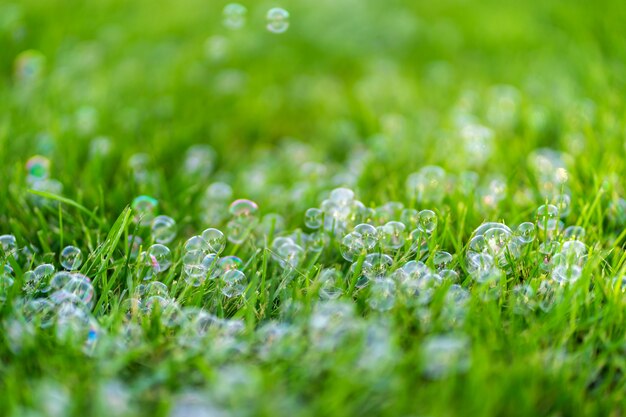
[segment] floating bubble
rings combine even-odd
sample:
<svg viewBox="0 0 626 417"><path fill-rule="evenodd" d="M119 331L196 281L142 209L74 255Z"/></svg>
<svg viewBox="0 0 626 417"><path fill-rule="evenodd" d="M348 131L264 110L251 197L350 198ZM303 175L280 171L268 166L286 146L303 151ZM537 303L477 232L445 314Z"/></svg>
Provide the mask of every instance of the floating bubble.
<svg viewBox="0 0 626 417"><path fill-rule="evenodd" d="M48 158L38 155L36 155L28 159L26 163L26 168L29 182L33 182L43 180L49 177L50 171L50 162Z"/></svg>
<svg viewBox="0 0 626 417"><path fill-rule="evenodd" d="M175 220L168 216L161 215L156 217L152 220L151 225L152 237L155 242L162 244L167 244L173 241L177 233L176 228L176 224Z"/></svg>
<svg viewBox="0 0 626 417"><path fill-rule="evenodd" d="M441 167L435 166L426 166L417 172L408 176L406 183L407 193L409 197L419 202L427 202L440 203L443 199L446 192L445 181L446 183L446 172Z"/></svg>
<svg viewBox="0 0 626 417"><path fill-rule="evenodd" d="M267 20L267 28L270 32L278 34L283 33L288 29L289 25L289 13L285 9L279 8L273 8L268 11L266 16Z"/></svg>
<svg viewBox="0 0 626 417"><path fill-rule="evenodd" d="M236 218L255 218L258 214L258 207L256 203L250 200L244 199L240 199L233 201L229 207L229 211L232 216Z"/></svg>
<svg viewBox="0 0 626 417"><path fill-rule="evenodd" d="M40 79L43 75L45 67L45 57L41 52L30 49L22 52L16 57L14 71L16 79L21 82L32 82Z"/></svg>
<svg viewBox="0 0 626 417"><path fill-rule="evenodd" d="M209 253L211 249L207 241L201 236L197 235L198 236L193 236L186 241L184 245L184 251L188 252L195 251L200 251L205 253Z"/></svg>
<svg viewBox="0 0 626 417"><path fill-rule="evenodd" d="M224 7L223 12L223 25L229 29L241 29L245 25L246 21L246 17L247 11L246 7L240 4L236 3L229 3Z"/></svg>
<svg viewBox="0 0 626 417"><path fill-rule="evenodd" d="M142 195L135 198L131 204L131 208L133 209L135 215L134 218L134 222L143 225L147 225L151 223L154 218L155 213L158 206L158 201L152 197L146 195Z"/></svg>
<svg viewBox="0 0 626 417"><path fill-rule="evenodd" d="M60 255L60 262L63 267L67 270L72 271L77 269L81 266L83 258L82 253L80 249L74 246L66 246L62 251Z"/></svg>
<svg viewBox="0 0 626 417"><path fill-rule="evenodd" d="M334 268L326 268L321 271L318 280L320 285L318 294L321 300L331 300L339 298L343 293L342 285L343 283L343 276L339 271Z"/></svg>

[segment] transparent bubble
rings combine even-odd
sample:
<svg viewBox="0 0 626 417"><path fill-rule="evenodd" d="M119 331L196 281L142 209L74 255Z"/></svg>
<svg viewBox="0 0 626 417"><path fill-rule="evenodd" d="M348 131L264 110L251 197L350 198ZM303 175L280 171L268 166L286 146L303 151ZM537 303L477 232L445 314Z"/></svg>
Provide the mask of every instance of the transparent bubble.
<svg viewBox="0 0 626 417"><path fill-rule="evenodd" d="M243 266L243 261L236 256L227 256L219 259L217 265L220 270L222 274L230 270L239 269Z"/></svg>
<svg viewBox="0 0 626 417"><path fill-rule="evenodd" d="M236 269L232 269L225 272L221 279L223 283L222 290L221 290L223 295L229 298L242 295L245 290L247 285L247 281L246 277L244 273Z"/></svg>
<svg viewBox="0 0 626 417"><path fill-rule="evenodd" d="M84 275L76 273L73 273L69 281L62 287L62 289L72 294L78 298L85 306L92 307L94 303L95 292L90 279Z"/></svg>
<svg viewBox="0 0 626 417"><path fill-rule="evenodd" d="M256 203L250 200L244 199L240 199L233 201L229 207L229 211L232 216L236 218L252 218L258 216L258 207Z"/></svg>
<svg viewBox="0 0 626 417"><path fill-rule="evenodd" d="M349 261L353 261L360 256L366 253L366 248L360 234L353 232L345 236L342 240L340 246L340 250L343 258Z"/></svg>
<svg viewBox="0 0 626 417"><path fill-rule="evenodd" d="M557 208L559 216L563 218L567 217L571 211L571 197L567 194L559 194L553 199L552 204Z"/></svg>
<svg viewBox="0 0 626 417"><path fill-rule="evenodd" d="M201 236L208 245L209 249L211 252L219 255L224 250L226 243L226 239L224 235L220 230L213 228L208 228L202 232Z"/></svg>
<svg viewBox="0 0 626 417"><path fill-rule="evenodd" d="M42 77L44 72L46 58L41 52L30 49L22 52L15 58L14 73L17 80L24 83L36 81Z"/></svg>
<svg viewBox="0 0 626 417"><path fill-rule="evenodd" d="M532 222L524 222L519 225L515 231L515 235L518 239L518 240L524 244L528 244L534 241L536 235L535 226Z"/></svg>
<svg viewBox="0 0 626 417"><path fill-rule="evenodd" d="M17 242L16 237L10 234L0 235L0 248L5 258L10 256L17 257Z"/></svg>
<svg viewBox="0 0 626 417"><path fill-rule="evenodd" d="M268 11L266 16L267 20L267 28L270 32L278 34L283 33L288 29L289 25L289 13L285 9L279 8L273 8Z"/></svg>
<svg viewBox="0 0 626 417"><path fill-rule="evenodd" d="M553 205L549 204L540 206L537 210L537 225L541 230L545 230L550 231L557 229L558 225L559 211L557 207Z"/></svg>
<svg viewBox="0 0 626 417"><path fill-rule="evenodd" d="M188 252L195 251L200 251L206 253L210 252L210 247L208 243L202 236L196 235L198 236L193 236L186 241L184 245L184 251Z"/></svg>
<svg viewBox="0 0 626 417"><path fill-rule="evenodd" d="M320 299L325 300L330 300L339 298L343 293L342 285L343 283L343 277L340 271L339 271L334 268L326 268L320 272L318 280L320 284L318 295L319 294Z"/></svg>
<svg viewBox="0 0 626 417"><path fill-rule="evenodd" d="M207 254L203 259L202 264L207 272L207 279L214 279L218 277L222 272L222 270L219 265L219 257L215 254Z"/></svg>
<svg viewBox="0 0 626 417"><path fill-rule="evenodd" d="M418 229L428 234L432 234L437 226L437 215L431 210L423 210L419 212L418 223L419 221Z"/></svg>
<svg viewBox="0 0 626 417"><path fill-rule="evenodd" d="M154 244L148 248L146 259L147 266L151 267L155 273L160 273L166 271L172 264L172 256L171 252L168 247L161 244Z"/></svg>
<svg viewBox="0 0 626 417"><path fill-rule="evenodd" d="M419 228L412 230L409 235L408 239L411 243L409 250L412 253L417 253L419 258L425 255L428 250L427 233Z"/></svg>
<svg viewBox="0 0 626 417"><path fill-rule="evenodd" d="M203 262L206 255L203 251L197 250L189 251L184 254L182 258L183 270L186 276L190 279L186 281L191 284L196 286L201 284L205 275L206 275L207 270Z"/></svg>
<svg viewBox="0 0 626 417"><path fill-rule="evenodd" d="M409 197L415 199L419 202L426 202L440 203L444 198L446 191L445 183L446 179L446 173L443 168L436 166L425 166L419 171L410 175L407 179L406 183L407 193Z"/></svg>
<svg viewBox="0 0 626 417"><path fill-rule="evenodd" d="M423 371L426 376L433 379L440 379L458 373L464 372L468 370L470 365L470 355L469 342L466 337L462 336L431 336L424 341L422 347L422 357Z"/></svg>
<svg viewBox="0 0 626 417"><path fill-rule="evenodd" d="M74 246L66 246L62 251L60 255L60 262L64 269L72 271L78 269L81 265L83 260L83 256L81 250Z"/></svg>
<svg viewBox="0 0 626 417"><path fill-rule="evenodd" d="M403 223L395 221L391 221L382 226L381 234L381 244L383 248L391 250L395 250L400 248L404 245L405 239L405 227Z"/></svg>
<svg viewBox="0 0 626 417"><path fill-rule="evenodd" d="M449 252L443 251L438 251L433 254L432 262L434 267L438 270L446 269L453 261L453 256Z"/></svg>
<svg viewBox="0 0 626 417"><path fill-rule="evenodd" d="M580 240L584 238L586 233L585 229L583 227L579 226L569 226L564 230L563 235L565 239L572 240Z"/></svg>
<svg viewBox="0 0 626 417"><path fill-rule="evenodd" d="M177 232L176 221L170 217L163 215L161 215L154 218L151 223L152 238L153 238L155 242L162 244L167 244L174 240Z"/></svg>
<svg viewBox="0 0 626 417"><path fill-rule="evenodd" d="M184 170L186 174L195 179L208 177L213 169L214 162L216 157L215 152L211 146L204 144L197 144L188 148L185 155Z"/></svg>
<svg viewBox="0 0 626 417"><path fill-rule="evenodd" d="M558 265L553 268L551 276L553 280L559 283L572 283L578 280L582 275L582 268L575 264L568 264L564 264Z"/></svg>
<svg viewBox="0 0 626 417"><path fill-rule="evenodd" d="M355 196L354 192L350 189L346 188L337 188L332 190L329 197L330 201L331 201L340 206L349 206L354 200Z"/></svg>
<svg viewBox="0 0 626 417"><path fill-rule="evenodd" d="M234 244L238 245L244 243L249 236L254 225L245 219L239 218L234 219L229 221L226 226L226 232L228 237L228 241Z"/></svg>
<svg viewBox="0 0 626 417"><path fill-rule="evenodd" d="M41 264L36 267L33 271L35 275L37 280L41 280L42 281L47 282L53 274L54 274L56 270L53 264Z"/></svg>
<svg viewBox="0 0 626 417"><path fill-rule="evenodd" d="M458 272L455 271L450 269L442 269L439 273L443 281L452 282L454 283L459 281L460 277L458 273Z"/></svg>
<svg viewBox="0 0 626 417"><path fill-rule="evenodd" d="M246 7L240 4L236 3L229 3L224 7L223 12L223 25L229 29L241 29L245 25L246 21L246 17L247 11Z"/></svg>
<svg viewBox="0 0 626 417"><path fill-rule="evenodd" d="M323 211L317 208L310 208L306 210L304 218L305 225L309 228L315 230L320 228L323 224Z"/></svg>
<svg viewBox="0 0 626 417"><path fill-rule="evenodd" d="M369 306L374 310L379 311L389 311L395 304L396 295L395 297L396 287L395 282L389 278L380 278L375 280L371 286L368 301Z"/></svg>
<svg viewBox="0 0 626 417"><path fill-rule="evenodd" d="M401 214L400 219L405 226L410 229L414 229L418 226L419 222L419 213L416 209L411 209L405 208L407 209L403 209Z"/></svg>
<svg viewBox="0 0 626 417"><path fill-rule="evenodd" d="M362 223L354 227L354 233L360 235L360 237L366 250L371 250L375 247L378 242L379 238L379 234L377 229L372 225L366 223Z"/></svg>
<svg viewBox="0 0 626 417"><path fill-rule="evenodd" d="M134 222L143 225L147 225L151 223L154 218L155 213L158 206L158 200L146 195L142 195L135 198L131 204L131 208L133 209L134 213Z"/></svg>
<svg viewBox="0 0 626 417"><path fill-rule="evenodd" d="M277 250L278 259L280 264L282 268L297 268L301 264L304 259L305 253L303 249L297 244L288 243L280 246Z"/></svg>
<svg viewBox="0 0 626 417"><path fill-rule="evenodd" d="M32 182L42 180L48 178L50 173L50 162L48 158L39 155L35 155L27 160L26 165L27 174L29 182Z"/></svg>
<svg viewBox="0 0 626 417"><path fill-rule="evenodd" d="M328 243L329 239L327 235L321 230L315 232L310 234L307 243L307 250L314 252L321 252Z"/></svg>

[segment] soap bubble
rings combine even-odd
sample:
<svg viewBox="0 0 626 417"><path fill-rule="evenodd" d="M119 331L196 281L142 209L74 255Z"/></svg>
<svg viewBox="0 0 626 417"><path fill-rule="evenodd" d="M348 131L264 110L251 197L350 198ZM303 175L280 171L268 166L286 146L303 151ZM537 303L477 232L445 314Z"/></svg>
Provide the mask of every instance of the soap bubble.
<svg viewBox="0 0 626 417"><path fill-rule="evenodd" d="M394 281L389 278L380 278L375 280L371 286L368 301L369 306L374 310L381 311L387 311L394 307L395 301L395 296L396 286Z"/></svg>
<svg viewBox="0 0 626 417"><path fill-rule="evenodd" d="M363 223L358 225L354 227L354 232L360 235L361 240L366 250L371 250L375 247L378 242L379 238L378 230L373 226L367 223Z"/></svg>
<svg viewBox="0 0 626 417"><path fill-rule="evenodd" d="M242 295L246 288L247 283L245 274L237 269L233 269L226 271L222 277L223 285L221 290L223 295L229 298Z"/></svg>
<svg viewBox="0 0 626 417"><path fill-rule="evenodd" d="M2 251L2 253L5 258L10 256L17 257L17 241L14 235L9 234L5 234L0 236L0 248Z"/></svg>
<svg viewBox="0 0 626 417"><path fill-rule="evenodd" d="M36 155L28 159L26 163L26 168L29 182L33 182L45 179L49 177L50 171L50 162L48 158L38 155Z"/></svg>
<svg viewBox="0 0 626 417"><path fill-rule="evenodd" d="M146 225L151 223L154 218L155 213L158 205L158 200L146 195L142 195L135 198L132 203L131 206L135 214L134 218L134 222L142 225Z"/></svg>
<svg viewBox="0 0 626 417"><path fill-rule="evenodd" d="M517 227L515 231L515 235L518 239L518 240L524 244L528 244L534 241L536 234L535 229L535 225L530 222L524 222Z"/></svg>
<svg viewBox="0 0 626 417"><path fill-rule="evenodd" d="M60 262L64 269L72 271L78 269L82 263L83 257L82 253L80 249L74 246L66 246L62 251L60 255Z"/></svg>
<svg viewBox="0 0 626 417"><path fill-rule="evenodd" d="M176 233L176 224L175 220L170 217L163 215L161 215L156 217L152 220L151 225L152 236L155 242L162 244L167 244L174 240Z"/></svg>
<svg viewBox="0 0 626 417"><path fill-rule="evenodd" d="M309 228L314 230L320 228L323 223L323 213L321 209L315 208L310 208L306 210L304 218L305 225Z"/></svg>
<svg viewBox="0 0 626 417"><path fill-rule="evenodd" d="M146 253L146 262L148 266L150 266L155 273L160 273L165 271L171 266L172 262L172 256L171 252L168 247L161 244L154 244L148 248L148 250Z"/></svg>
<svg viewBox="0 0 626 417"><path fill-rule="evenodd" d="M558 228L559 211L557 207L548 203L547 205L541 205L537 210L537 226L542 230L552 231Z"/></svg>
<svg viewBox="0 0 626 417"><path fill-rule="evenodd" d="M289 25L289 13L285 9L279 8L271 8L267 13L267 28L270 32L278 34L283 33L288 29Z"/></svg>
<svg viewBox="0 0 626 417"><path fill-rule="evenodd" d="M405 239L405 227L403 223L395 221L391 221L382 226L381 232L381 244L383 248L391 250L395 250L400 248L404 245Z"/></svg>
<svg viewBox="0 0 626 417"><path fill-rule="evenodd" d="M208 228L202 232L201 236L208 246L208 247L211 252L219 255L224 249L226 244L226 239L224 235L220 230L213 228Z"/></svg>
<svg viewBox="0 0 626 417"><path fill-rule="evenodd" d="M426 166L417 172L408 176L406 183L407 193L409 197L419 202L427 202L440 203L443 199L446 192L446 173L443 168L436 166Z"/></svg>
<svg viewBox="0 0 626 417"><path fill-rule="evenodd" d="M361 255L366 253L366 248L360 234L352 232L343 237L340 246L341 253L344 259L348 261L353 261Z"/></svg>
<svg viewBox="0 0 626 417"><path fill-rule="evenodd" d="M423 210L419 212L418 219L418 229L428 234L432 234L437 226L437 217L435 213L431 210Z"/></svg>
<svg viewBox="0 0 626 417"><path fill-rule="evenodd" d="M246 21L246 17L247 11L246 7L240 4L236 3L229 3L224 7L223 12L223 25L229 29L241 29L245 25Z"/></svg>

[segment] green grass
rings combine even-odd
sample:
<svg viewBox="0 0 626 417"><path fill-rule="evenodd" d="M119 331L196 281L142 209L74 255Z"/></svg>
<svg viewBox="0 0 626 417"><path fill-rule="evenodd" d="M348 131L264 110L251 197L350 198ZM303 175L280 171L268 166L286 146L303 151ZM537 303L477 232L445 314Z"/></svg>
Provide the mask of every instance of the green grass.
<svg viewBox="0 0 626 417"><path fill-rule="evenodd" d="M25 1L0 3L0 234L15 235L19 249L32 248L34 256L0 254L1 261L12 268L13 285L0 292L0 416L208 415L507 416L623 415L626 384L626 298L621 285L626 269L626 202L620 214L614 207L626 193L626 39L623 35L626 7L621 1L584 2L418 1L401 0L242 2L248 9L246 26L234 31L222 26L223 1ZM437 251L446 251L468 297L465 304L450 299L452 281L442 280L426 304L397 284L396 301L388 312L373 309L374 283L361 287L358 280L367 263L357 255L354 267L340 255L341 234L327 233L323 252L306 251L296 268L283 270L275 238L289 236L306 250L305 210L319 206L336 187L349 187L366 207L377 209L368 221L377 226L401 217L387 203L436 212L438 221L422 260L433 269ZM477 283L467 256L471 234L485 221L502 222L514 229L520 222L537 222L537 208L559 192L571 196L571 210L562 223L584 227L588 256L577 281L557 286L539 248L546 239L561 243L567 238L541 233L516 256L506 252L509 268L486 284ZM224 297L222 278L191 286L183 278L184 241L212 226L229 235L228 204L239 197L257 202L263 222L243 243L228 243L222 255L239 256L248 283L242 296ZM149 228L137 226L130 203L141 194L158 199L158 212L177 220L177 238L170 244L174 264L157 278L167 287L170 304L147 313L127 307L142 288L145 266L128 250L128 236L142 237L144 251L153 243ZM59 266L59 254L67 244L81 248L84 259L79 271L90 278L95 294L91 307L53 308L51 326L40 325L51 317L29 314L25 304L50 295L29 288L28 272L44 262ZM568 179L546 194L546 181L532 166L538 148L558 150ZM447 178L419 200L406 189L407 176L431 164L444 168ZM35 154L50 159L49 177L62 185L62 191L30 181L24 164ZM186 151L196 144L208 144L215 151L203 174L185 170ZM489 151L465 145L462 128L470 122L489 128L493 135ZM290 28L280 36L266 31L265 12L276 5L290 11ZM46 60L38 77L30 78L16 74L16 62L30 49ZM335 268L342 294L336 303L319 300L326 268ZM387 276L418 256L405 247L386 251L393 260ZM448 363L427 347L447 341L462 347ZM234 193L226 200L205 197L208 186L229 183ZM533 288L529 306L524 309L521 284ZM340 316L321 324L320 314L330 309ZM546 304L545 283L555 290L555 302ZM109 143L109 152L93 150L97 143ZM479 179L475 187L466 183L470 171ZM490 182L507 190L488 193ZM437 376L436 365L450 371Z"/></svg>

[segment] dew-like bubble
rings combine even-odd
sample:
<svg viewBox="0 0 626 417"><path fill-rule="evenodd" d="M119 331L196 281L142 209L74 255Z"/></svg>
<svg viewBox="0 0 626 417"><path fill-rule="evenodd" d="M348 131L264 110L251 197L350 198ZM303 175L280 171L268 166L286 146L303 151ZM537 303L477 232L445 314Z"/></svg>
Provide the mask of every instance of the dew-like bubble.
<svg viewBox="0 0 626 417"><path fill-rule="evenodd" d="M50 171L50 162L48 158L38 155L36 155L28 159L26 163L26 167L28 179L29 182L33 182L43 180L49 177Z"/></svg>

